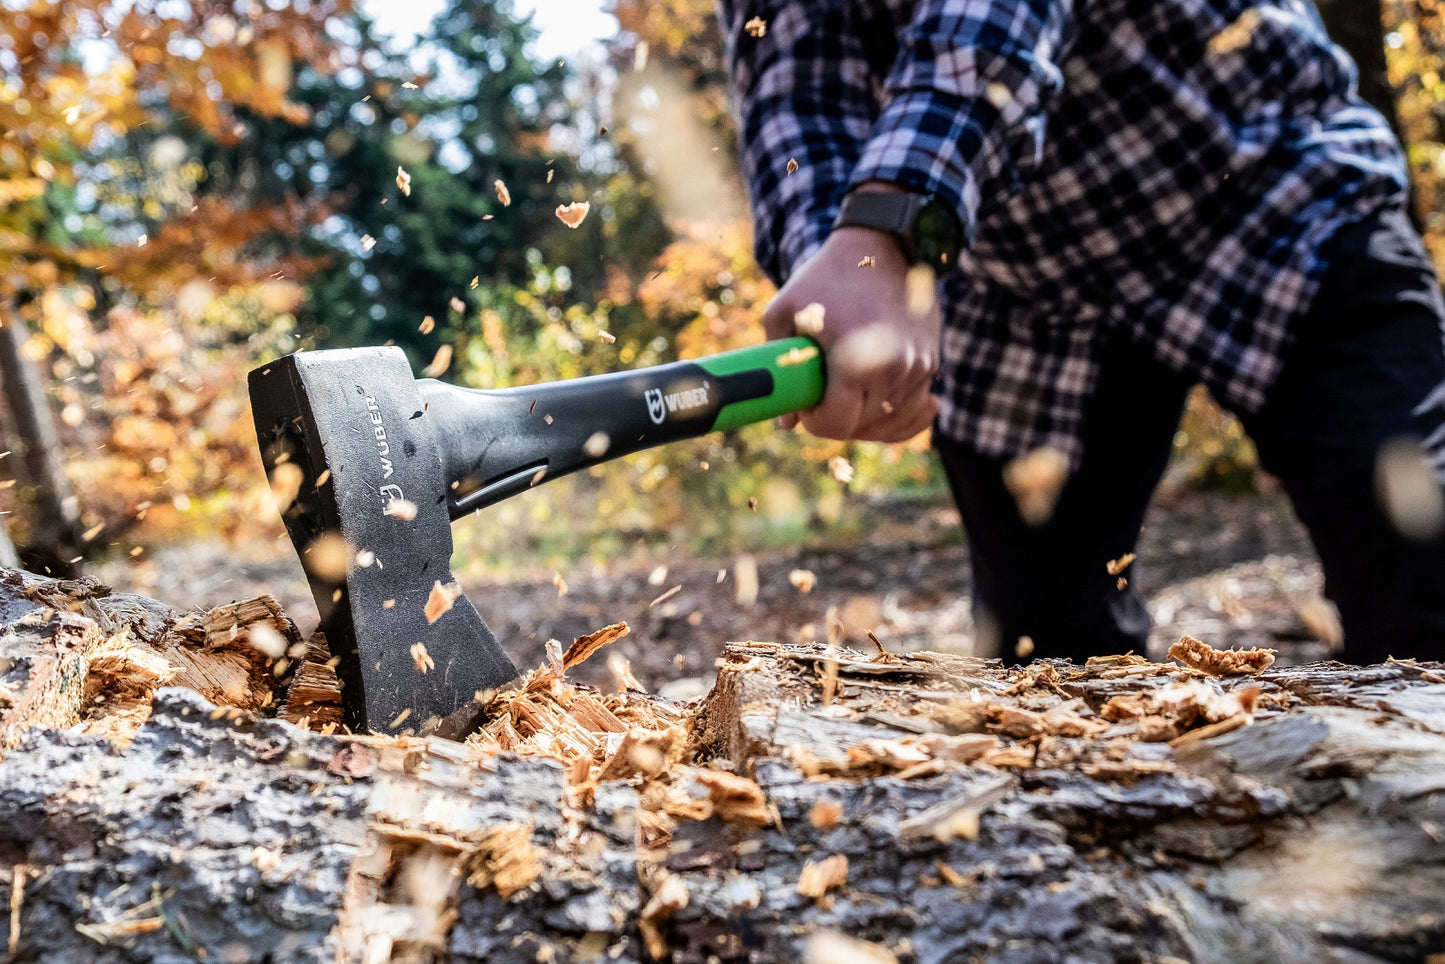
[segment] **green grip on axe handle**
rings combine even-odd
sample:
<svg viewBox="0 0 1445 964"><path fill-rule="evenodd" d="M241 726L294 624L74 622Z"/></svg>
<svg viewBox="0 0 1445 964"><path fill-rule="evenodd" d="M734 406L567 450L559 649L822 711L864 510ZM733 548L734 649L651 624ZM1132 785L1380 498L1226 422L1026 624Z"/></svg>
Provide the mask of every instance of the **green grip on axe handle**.
<svg viewBox="0 0 1445 964"><path fill-rule="evenodd" d="M822 399L826 382L822 352L815 340L805 337L792 337L696 359L692 362L717 377L753 370L766 370L772 375L773 391L768 395L731 403L720 410L712 426L713 431L725 431L815 407Z"/></svg>

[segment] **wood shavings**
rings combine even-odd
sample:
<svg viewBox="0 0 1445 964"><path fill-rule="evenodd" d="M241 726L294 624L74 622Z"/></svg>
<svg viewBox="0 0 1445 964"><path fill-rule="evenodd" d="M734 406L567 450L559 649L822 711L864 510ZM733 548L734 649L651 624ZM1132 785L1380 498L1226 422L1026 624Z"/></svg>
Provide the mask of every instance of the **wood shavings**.
<svg viewBox="0 0 1445 964"><path fill-rule="evenodd" d="M871 255L863 255L857 263L857 267L862 268L866 268L875 266L875 257Z"/></svg>
<svg viewBox="0 0 1445 964"><path fill-rule="evenodd" d="M436 580L429 594L424 611L428 624L435 623L439 618L452 608L456 600L461 594L461 587L455 582L451 582L445 585Z"/></svg>
<svg viewBox="0 0 1445 964"><path fill-rule="evenodd" d="M668 955L669 947L663 935L663 924L690 903L690 893L684 879L680 876L663 871L660 881L654 884L651 896L639 915L638 925L647 946L649 957L653 960L662 960Z"/></svg>
<svg viewBox="0 0 1445 964"><path fill-rule="evenodd" d="M598 332L598 339L605 344L612 344L616 342L616 336L609 332L604 330Z"/></svg>
<svg viewBox="0 0 1445 964"><path fill-rule="evenodd" d="M654 608L672 597L681 591L682 587L680 584L672 587L652 600L649 604L649 608Z"/></svg>
<svg viewBox="0 0 1445 964"><path fill-rule="evenodd" d="M424 674L435 668L435 663L423 642L419 641L410 646L409 651L417 671Z"/></svg>
<svg viewBox="0 0 1445 964"><path fill-rule="evenodd" d="M756 560L750 555L745 555L738 556L733 567L733 576L736 587L735 598L738 605L745 607L752 607L757 601L759 589L759 578Z"/></svg>
<svg viewBox="0 0 1445 964"><path fill-rule="evenodd" d="M767 31L767 22L760 17L754 16L745 23L744 27L748 34L755 38L761 38L765 36Z"/></svg>
<svg viewBox="0 0 1445 964"><path fill-rule="evenodd" d="M1024 522L1033 527L1042 526L1051 518L1067 478L1067 460L1062 453L1052 448L1042 447L1010 461L1004 468L1003 477L1005 486L1013 497Z"/></svg>
<svg viewBox="0 0 1445 964"><path fill-rule="evenodd" d="M411 175L405 171L403 167L399 165L397 169L396 182L398 188L402 191L403 195L409 197L411 193Z"/></svg>
<svg viewBox="0 0 1445 964"><path fill-rule="evenodd" d="M531 827L524 823L513 822L500 824L488 829L477 843L477 851L466 861L467 883L476 888L494 887L503 900L508 900L540 879L542 872L542 852L531 842Z"/></svg>
<svg viewBox="0 0 1445 964"><path fill-rule="evenodd" d="M375 773L379 765L379 758L376 753L361 743L346 743L341 747L327 764L327 772L355 779L368 778Z"/></svg>
<svg viewBox="0 0 1445 964"><path fill-rule="evenodd" d="M1309 631L1333 650L1342 649L1344 638L1343 629L1338 610L1333 603L1321 596L1315 595L1298 604L1297 612Z"/></svg>
<svg viewBox="0 0 1445 964"><path fill-rule="evenodd" d="M360 239L363 252L369 252L376 246L376 239L368 234L364 234Z"/></svg>
<svg viewBox="0 0 1445 964"><path fill-rule="evenodd" d="M790 176L798 171L799 165L795 158L790 157L785 166L786 174Z"/></svg>
<svg viewBox="0 0 1445 964"><path fill-rule="evenodd" d="M586 201L578 201L563 205L559 205L555 210L555 216L570 228L577 229L587 216L590 210L590 203Z"/></svg>
<svg viewBox="0 0 1445 964"><path fill-rule="evenodd" d="M702 769L694 773L694 781L706 790L714 813L726 821L764 827L775 822L773 811L762 788L753 780L720 770Z"/></svg>
<svg viewBox="0 0 1445 964"><path fill-rule="evenodd" d="M628 635L630 628L626 622L619 622L605 627L594 632L577 638L567 651L563 659L564 667L569 668L585 660L599 649Z"/></svg>
<svg viewBox="0 0 1445 964"><path fill-rule="evenodd" d="M495 179L493 185L498 200L504 207L511 206L512 200L509 189L502 179Z"/></svg>
<svg viewBox="0 0 1445 964"><path fill-rule="evenodd" d="M830 458L828 463L829 471L833 478L844 485L848 485L854 478L855 470L846 457L840 455Z"/></svg>
<svg viewBox="0 0 1445 964"><path fill-rule="evenodd" d="M802 964L898 964L898 958L893 952L878 944L857 939L836 931L819 931L810 935L805 946Z"/></svg>
<svg viewBox="0 0 1445 964"><path fill-rule="evenodd" d="M425 315L418 327L418 331L423 334L430 334L435 328L436 323L434 318L430 315Z"/></svg>
<svg viewBox="0 0 1445 964"><path fill-rule="evenodd" d="M1109 560L1106 564L1106 570L1109 575L1114 576L1118 576L1124 572L1132 563L1137 558L1133 552L1125 554L1117 559Z"/></svg>
<svg viewBox="0 0 1445 964"><path fill-rule="evenodd" d="M789 581L800 593L805 595L811 592L816 584L817 578L815 573L806 569L792 569L789 574Z"/></svg>
<svg viewBox="0 0 1445 964"><path fill-rule="evenodd" d="M841 803L835 800L820 800L816 801L810 811L809 818L810 825L816 829L825 830L836 826L841 822L843 814L843 808Z"/></svg>
<svg viewBox="0 0 1445 964"><path fill-rule="evenodd" d="M1258 648L1246 650L1218 650L1193 637L1186 635L1169 648L1167 656L1195 669L1216 676L1256 675L1271 667L1277 655L1275 650Z"/></svg>
<svg viewBox="0 0 1445 964"><path fill-rule="evenodd" d="M797 334L815 337L821 334L824 328L825 308L821 303L812 302L796 312L794 316L794 329Z"/></svg>
<svg viewBox="0 0 1445 964"><path fill-rule="evenodd" d="M1238 18L1210 39L1207 44L1207 52L1214 56L1221 56L1238 51L1250 45L1255 31L1262 22L1263 16L1259 8L1251 7L1243 11Z"/></svg>
<svg viewBox="0 0 1445 964"><path fill-rule="evenodd" d="M412 521L417 517L418 508L415 503L403 498L399 498L388 501L383 510L384 515L404 521Z"/></svg>
<svg viewBox="0 0 1445 964"><path fill-rule="evenodd" d="M444 374L450 367L453 356L453 347L449 344L442 344L438 348L432 360L422 371L423 376L429 378L437 378Z"/></svg>
<svg viewBox="0 0 1445 964"><path fill-rule="evenodd" d="M552 637L545 643L544 648L548 667L554 676L561 677L565 675L566 666L563 661L563 656L560 641Z"/></svg>
<svg viewBox="0 0 1445 964"><path fill-rule="evenodd" d="M807 860L801 872L795 889L800 895L814 899L821 898L830 891L841 888L847 882L848 870L848 861L846 855L836 854L819 861Z"/></svg>

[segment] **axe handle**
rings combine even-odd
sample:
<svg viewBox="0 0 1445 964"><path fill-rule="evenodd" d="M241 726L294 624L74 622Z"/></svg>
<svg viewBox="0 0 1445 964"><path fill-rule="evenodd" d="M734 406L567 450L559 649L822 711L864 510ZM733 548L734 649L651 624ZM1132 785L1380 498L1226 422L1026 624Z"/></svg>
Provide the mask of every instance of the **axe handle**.
<svg viewBox="0 0 1445 964"><path fill-rule="evenodd" d="M559 476L664 443L743 426L816 406L826 385L822 353L813 339L794 337L683 362L538 385L497 390L470 390L427 379L418 381L441 452L450 515L454 519Z"/></svg>

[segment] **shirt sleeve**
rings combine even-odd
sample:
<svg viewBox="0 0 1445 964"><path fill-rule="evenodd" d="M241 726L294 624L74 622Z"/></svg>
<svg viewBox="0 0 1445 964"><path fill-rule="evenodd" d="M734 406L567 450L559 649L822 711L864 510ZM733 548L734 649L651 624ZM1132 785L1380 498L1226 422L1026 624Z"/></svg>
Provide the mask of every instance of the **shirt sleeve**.
<svg viewBox="0 0 1445 964"><path fill-rule="evenodd" d="M1062 89L1063 77L1055 61L1061 57L1068 27L1069 0L920 0L899 35L897 54L886 79L884 104L850 177L849 189L868 180L888 181L939 198L956 212L971 238L981 204L1008 194L1022 172L1036 165L1042 156L1046 113L1052 96Z"/></svg>
<svg viewBox="0 0 1445 964"><path fill-rule="evenodd" d="M969 230L976 220L983 183L1012 183L1017 163L1036 159L1042 144L1044 111L1049 94L1061 86L1061 75L1053 62L1063 41L1069 0L920 0L913 4L875 0L717 0L739 107L743 172L752 197L757 262L778 283L823 243L845 193L865 180L883 180L936 196L954 209Z"/></svg>

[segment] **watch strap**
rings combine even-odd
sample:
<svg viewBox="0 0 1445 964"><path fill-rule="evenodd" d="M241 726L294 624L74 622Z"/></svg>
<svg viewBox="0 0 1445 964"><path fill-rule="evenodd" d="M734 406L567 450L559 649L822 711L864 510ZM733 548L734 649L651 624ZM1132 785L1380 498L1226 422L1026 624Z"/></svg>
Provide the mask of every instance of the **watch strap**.
<svg viewBox="0 0 1445 964"><path fill-rule="evenodd" d="M888 233L896 239L910 263L917 259L912 234L913 227L919 213L928 200L923 196L908 192L856 191L846 195L833 224L834 229L841 227L863 227Z"/></svg>

